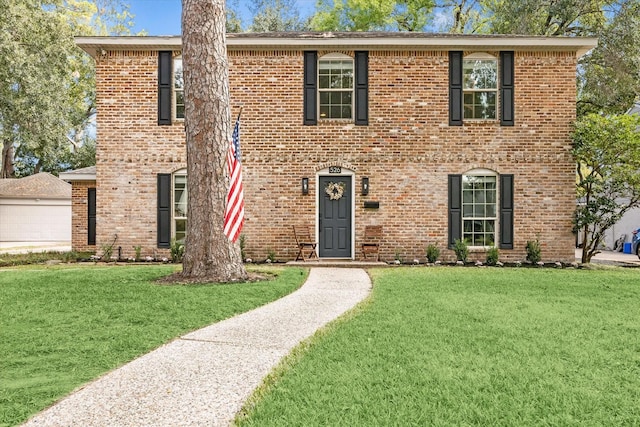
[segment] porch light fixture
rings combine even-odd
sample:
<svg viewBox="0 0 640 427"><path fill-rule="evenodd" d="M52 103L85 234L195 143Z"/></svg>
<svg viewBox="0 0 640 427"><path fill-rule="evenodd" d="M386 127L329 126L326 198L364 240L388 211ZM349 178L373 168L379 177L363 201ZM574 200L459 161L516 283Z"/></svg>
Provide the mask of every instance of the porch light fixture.
<svg viewBox="0 0 640 427"><path fill-rule="evenodd" d="M361 195L365 196L368 195L369 189L369 178L367 177L362 177L361 188Z"/></svg>
<svg viewBox="0 0 640 427"><path fill-rule="evenodd" d="M307 195L309 192L309 178L305 177L303 177L301 183L301 187L302 193L303 195Z"/></svg>

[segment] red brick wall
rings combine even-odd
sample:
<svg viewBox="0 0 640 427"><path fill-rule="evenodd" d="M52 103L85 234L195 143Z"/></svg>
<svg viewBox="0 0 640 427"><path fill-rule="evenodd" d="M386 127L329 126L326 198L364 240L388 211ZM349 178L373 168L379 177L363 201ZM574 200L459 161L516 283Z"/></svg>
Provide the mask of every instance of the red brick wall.
<svg viewBox="0 0 640 427"><path fill-rule="evenodd" d="M303 126L302 70L302 51L233 51L229 52L232 116L243 107L241 138L244 160L247 256L262 261L272 249L280 260L295 258L292 223L316 224L316 172L334 164L354 170L356 247L366 224L384 225L383 259L392 259L397 251L407 260L424 259L425 246L435 242L449 260L454 255L447 249L447 174L461 174L478 167L514 176L515 249L501 251L502 260L524 259L526 240L540 238L544 260L572 261L574 256L571 220L574 204L574 169L570 154L569 128L575 116L575 57L574 53L515 52L515 127L501 127L498 122L465 122L463 127L448 126L448 53L439 51L393 52L369 52L369 126L356 126L347 121L320 121L317 126ZM170 173L187 165L182 122L168 126L157 126L157 52L111 52L97 61L98 124L97 169L97 245L117 237L116 246L122 246L124 256L131 256L135 244L143 246L143 255L163 255L167 252L156 249L156 173ZM360 180L364 175L370 178L369 196L359 195ZM310 195L300 194L301 177L310 177ZM380 201L380 209L363 209L364 200ZM471 256L484 260L483 252Z"/></svg>
<svg viewBox="0 0 640 427"><path fill-rule="evenodd" d="M82 252L96 252L96 245L88 245L88 188L96 188L96 183L93 181L72 181L72 250Z"/></svg>

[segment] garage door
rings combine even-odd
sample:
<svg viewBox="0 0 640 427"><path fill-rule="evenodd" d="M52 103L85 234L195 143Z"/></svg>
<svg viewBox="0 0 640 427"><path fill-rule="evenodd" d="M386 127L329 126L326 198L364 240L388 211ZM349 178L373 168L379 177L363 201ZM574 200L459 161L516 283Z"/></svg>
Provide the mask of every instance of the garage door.
<svg viewBox="0 0 640 427"><path fill-rule="evenodd" d="M4 200L0 202L0 241L5 242L63 242L71 240L71 210L70 201L63 204L47 204L35 202L12 201Z"/></svg>

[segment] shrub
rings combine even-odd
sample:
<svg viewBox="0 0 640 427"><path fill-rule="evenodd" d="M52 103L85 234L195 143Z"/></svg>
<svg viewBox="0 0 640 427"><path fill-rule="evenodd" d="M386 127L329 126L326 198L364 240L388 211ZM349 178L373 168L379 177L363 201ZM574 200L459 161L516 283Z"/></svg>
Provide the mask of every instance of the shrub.
<svg viewBox="0 0 640 427"><path fill-rule="evenodd" d="M185 248L183 243L179 242L174 239L172 239L170 245L171 262L174 263L178 263L182 262L182 260L184 253Z"/></svg>
<svg viewBox="0 0 640 427"><path fill-rule="evenodd" d="M438 247L434 244L431 244L427 246L426 251L426 257L428 262L431 263L435 263L438 259L440 255L440 251Z"/></svg>
<svg viewBox="0 0 640 427"><path fill-rule="evenodd" d="M246 244L246 235L242 234L241 234L239 238L239 242L241 254L241 258L243 261L247 259L245 250Z"/></svg>
<svg viewBox="0 0 640 427"><path fill-rule="evenodd" d="M108 244L104 245L101 245L102 255L102 260L105 262L110 262L113 252L113 244Z"/></svg>
<svg viewBox="0 0 640 427"><path fill-rule="evenodd" d="M538 239L532 241L527 241L526 246L526 253L527 251L526 259L532 263L535 264L541 261L541 247Z"/></svg>
<svg viewBox="0 0 640 427"><path fill-rule="evenodd" d="M138 262L140 261L141 257L141 253L142 247L138 245L139 246L134 246L135 256L135 261Z"/></svg>
<svg viewBox="0 0 640 427"><path fill-rule="evenodd" d="M468 258L469 253L468 246L465 240L460 239L456 239L454 243L454 245L453 249L456 255L457 261L461 261L466 263Z"/></svg>
<svg viewBox="0 0 640 427"><path fill-rule="evenodd" d="M276 254L274 250L273 249L269 249L268 251L267 260L272 263L276 261Z"/></svg>
<svg viewBox="0 0 640 427"><path fill-rule="evenodd" d="M491 246L487 252L486 259L486 264L489 265L494 266L498 263L499 259L499 249L494 246Z"/></svg>

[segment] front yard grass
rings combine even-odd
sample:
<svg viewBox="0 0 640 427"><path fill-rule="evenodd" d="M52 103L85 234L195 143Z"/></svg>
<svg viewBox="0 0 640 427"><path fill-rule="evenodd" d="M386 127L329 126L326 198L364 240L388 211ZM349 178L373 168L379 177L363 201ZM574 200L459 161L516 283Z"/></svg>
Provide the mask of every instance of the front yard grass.
<svg viewBox="0 0 640 427"><path fill-rule="evenodd" d="M276 274L270 281L227 285L199 286L170 286L154 284L154 280L173 272L176 268L170 265L148 266L88 266L74 265L70 267L34 267L0 271L0 427L18 424L79 386L139 356L184 333L249 310L290 293L306 280L306 272L301 269L273 268L261 271Z"/></svg>
<svg viewBox="0 0 640 427"><path fill-rule="evenodd" d="M255 395L254 401L236 421L240 426L415 426L422 425L541 426L606 426L639 425L640 414L640 271L619 269L597 271L540 269L445 268L402 268L372 270L374 285L371 298L351 316L335 323L289 357Z"/></svg>

